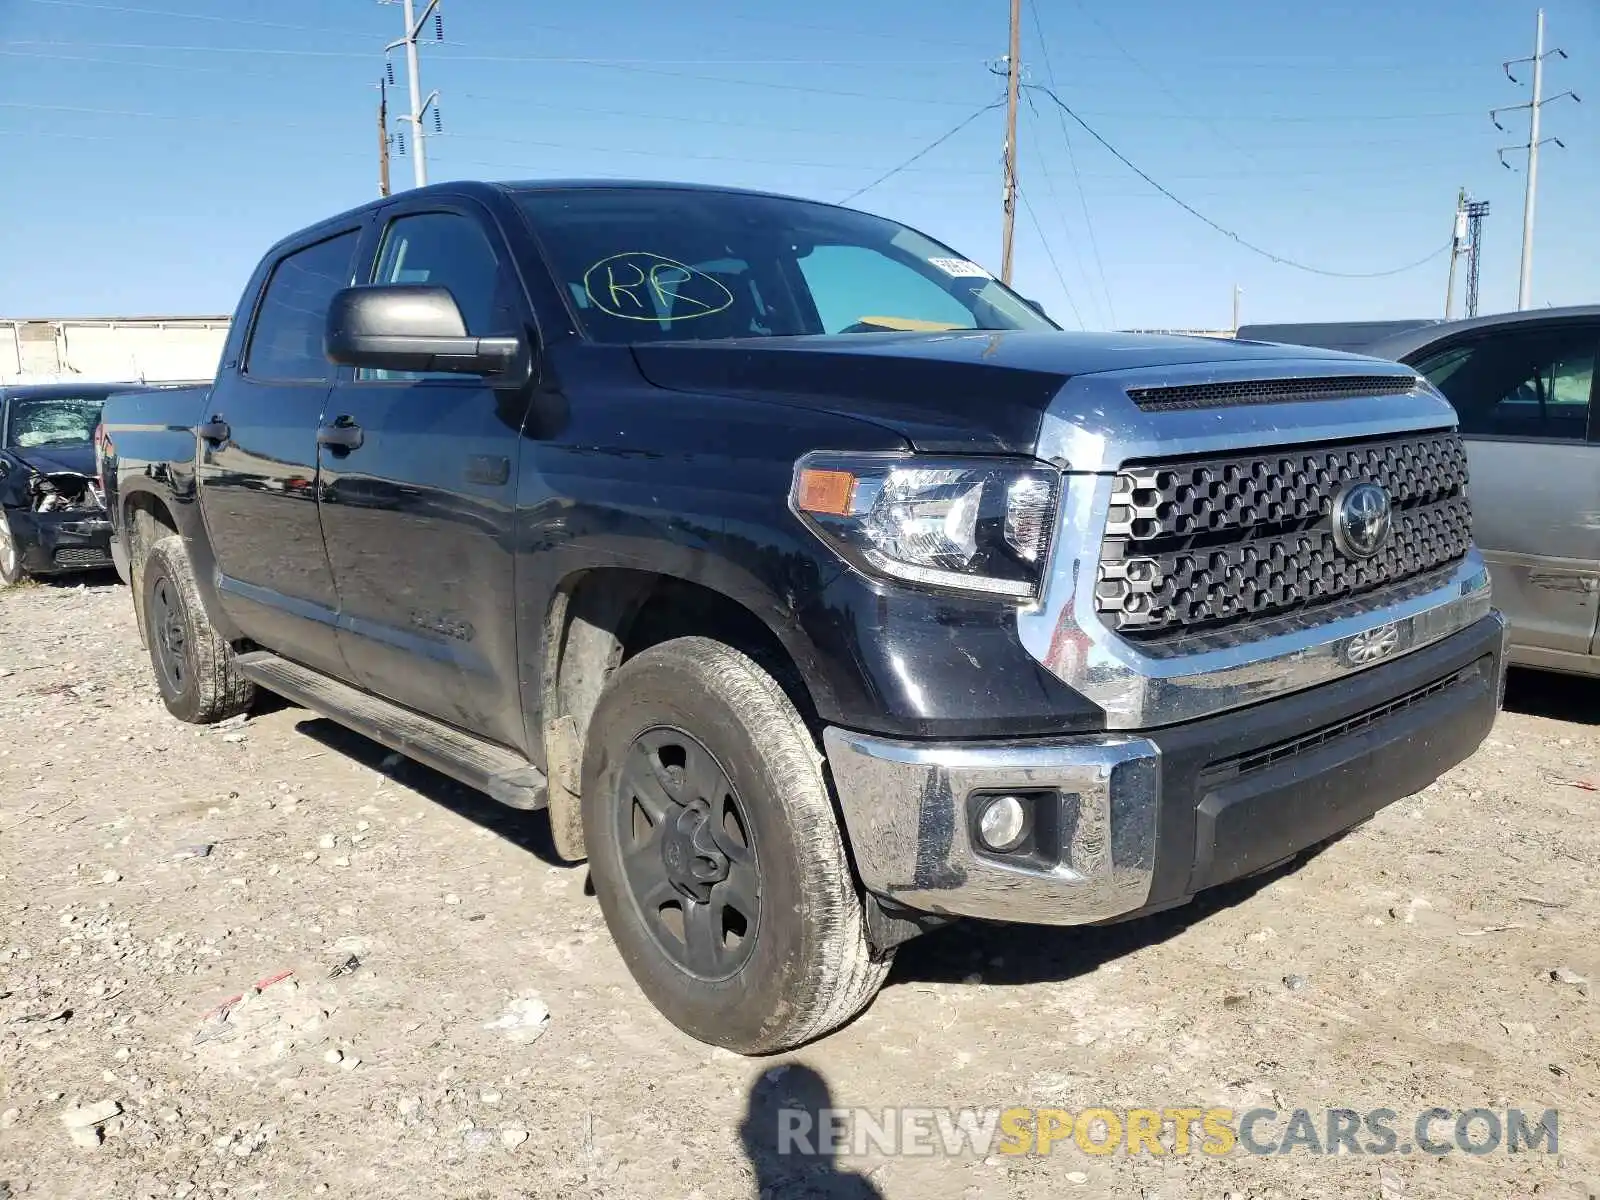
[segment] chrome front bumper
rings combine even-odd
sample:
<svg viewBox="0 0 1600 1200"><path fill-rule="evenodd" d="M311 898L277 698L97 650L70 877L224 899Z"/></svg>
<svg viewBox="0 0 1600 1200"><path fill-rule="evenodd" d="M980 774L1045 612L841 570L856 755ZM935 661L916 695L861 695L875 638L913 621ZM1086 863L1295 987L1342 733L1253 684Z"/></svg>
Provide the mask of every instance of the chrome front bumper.
<svg viewBox="0 0 1600 1200"><path fill-rule="evenodd" d="M1055 925L1095 923L1177 903L1208 887L1254 873L1341 833L1396 800L1414 793L1470 755L1487 735L1504 696L1506 624L1493 612L1453 635L1338 681L1198 721L1146 731L999 743L915 743L827 727L823 741L861 883L874 895L919 912ZM1040 835L1013 854L992 853L979 842L976 817L987 796L1029 793Z"/></svg>
<svg viewBox="0 0 1600 1200"><path fill-rule="evenodd" d="M858 870L867 889L914 910L1048 924L1086 924L1136 910L1146 905L1154 874L1161 757L1153 742L1123 736L1010 746L932 745L889 741L830 727L824 733L825 748L838 788ZM1055 792L1059 794L1060 861L1038 869L985 854L975 842L972 796L996 791Z"/></svg>

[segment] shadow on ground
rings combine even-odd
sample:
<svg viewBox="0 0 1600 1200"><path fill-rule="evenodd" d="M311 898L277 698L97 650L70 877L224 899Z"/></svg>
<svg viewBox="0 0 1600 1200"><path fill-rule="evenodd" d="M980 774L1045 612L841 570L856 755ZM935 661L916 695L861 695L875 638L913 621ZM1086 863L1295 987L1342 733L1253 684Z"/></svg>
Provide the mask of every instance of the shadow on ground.
<svg viewBox="0 0 1600 1200"><path fill-rule="evenodd" d="M961 982L978 974L987 985L1013 985L1063 981L1088 973L1139 948L1168 940L1214 913L1245 901L1271 882L1295 871L1323 848L1315 848L1296 859L1253 877L1209 890L1190 903L1142 918L1110 925L1057 928L968 920L920 936L900 948L887 986L915 982ZM549 865L570 866L555 854L547 813L512 810L434 770L392 752L380 744L328 720L308 714L296 723L296 730L330 750L388 776L427 799L499 835ZM274 697L264 697L256 713L286 706ZM594 894L586 878L585 895Z"/></svg>
<svg viewBox="0 0 1600 1200"><path fill-rule="evenodd" d="M966 920L921 936L900 948L887 986L916 982L961 982L978 975L985 985L1019 985L1070 980L1142 948L1168 940L1218 912L1244 902L1271 883L1298 870L1321 850L1316 848L1294 860L1259 875L1208 890L1189 903L1141 918L1097 926L1049 927Z"/></svg>
<svg viewBox="0 0 1600 1200"><path fill-rule="evenodd" d="M493 832L550 865L567 866L555 853L546 812L524 812L497 803L487 796L421 764L389 751L386 747L329 720L309 715L296 723L297 731L335 752L386 775L429 800ZM264 703L288 706L274 697Z"/></svg>
<svg viewBox="0 0 1600 1200"><path fill-rule="evenodd" d="M1513 712L1588 725L1600 725L1600 679L1513 667L1508 676L1505 708Z"/></svg>
<svg viewBox="0 0 1600 1200"><path fill-rule="evenodd" d="M26 576L17 587L21 588L32 587L50 588L56 590L71 590L82 587L98 590L122 586L121 580L113 569L101 570L54 575L36 576Z"/></svg>
<svg viewBox="0 0 1600 1200"><path fill-rule="evenodd" d="M745 1154L756 1176L756 1192L760 1197L808 1198L850 1200L882 1200L882 1192L865 1176L841 1169L831 1145L817 1134L828 1128L826 1112L836 1106L827 1083L817 1071L802 1064L785 1064L758 1075L752 1086L739 1132Z"/></svg>

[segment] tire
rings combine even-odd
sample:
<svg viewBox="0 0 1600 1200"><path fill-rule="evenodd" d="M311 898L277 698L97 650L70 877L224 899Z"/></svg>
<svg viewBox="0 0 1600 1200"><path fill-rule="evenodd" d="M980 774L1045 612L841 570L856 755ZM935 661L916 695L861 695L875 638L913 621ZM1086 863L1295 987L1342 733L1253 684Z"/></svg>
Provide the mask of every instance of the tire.
<svg viewBox="0 0 1600 1200"><path fill-rule="evenodd" d="M21 551L14 539L4 512L0 510L0 587L8 587L21 581L26 576L21 564Z"/></svg>
<svg viewBox="0 0 1600 1200"><path fill-rule="evenodd" d="M247 710L255 696L255 685L238 673L231 649L210 624L199 597L193 572L180 535L172 534L151 545L142 568L140 583L142 623L155 677L165 706L173 716L192 724L211 724Z"/></svg>
<svg viewBox="0 0 1600 1200"><path fill-rule="evenodd" d="M614 674L597 704L586 737L581 804L592 879L608 928L634 978L651 1002L676 1026L699 1040L750 1056L784 1051L832 1031L859 1013L878 992L891 964L869 956L863 914L814 741L795 707L774 679L743 654L710 638L688 637L662 643L625 662ZM720 795L710 811L697 814L701 800Z"/></svg>

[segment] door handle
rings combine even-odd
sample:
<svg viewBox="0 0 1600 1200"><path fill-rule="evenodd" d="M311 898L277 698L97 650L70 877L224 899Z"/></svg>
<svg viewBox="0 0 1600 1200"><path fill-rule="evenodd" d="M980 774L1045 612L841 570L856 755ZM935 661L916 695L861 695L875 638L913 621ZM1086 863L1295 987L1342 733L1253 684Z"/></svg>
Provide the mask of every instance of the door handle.
<svg viewBox="0 0 1600 1200"><path fill-rule="evenodd" d="M231 429L227 422L219 415L213 415L209 420L198 427L197 432L202 439L210 442L219 443L227 441L231 435Z"/></svg>
<svg viewBox="0 0 1600 1200"><path fill-rule="evenodd" d="M330 424L319 427L317 434L318 444L327 447L336 452L349 452L362 446L364 439L363 429L347 416L340 416Z"/></svg>

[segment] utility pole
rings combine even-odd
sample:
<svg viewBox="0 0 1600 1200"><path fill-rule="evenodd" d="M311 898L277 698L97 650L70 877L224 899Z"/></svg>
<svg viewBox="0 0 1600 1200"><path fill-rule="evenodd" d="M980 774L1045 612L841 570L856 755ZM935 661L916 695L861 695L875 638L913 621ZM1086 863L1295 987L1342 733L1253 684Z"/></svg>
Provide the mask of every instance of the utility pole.
<svg viewBox="0 0 1600 1200"><path fill-rule="evenodd" d="M1232 307L1233 331L1236 337L1240 326L1242 287L1236 284L1233 289L1233 303Z"/></svg>
<svg viewBox="0 0 1600 1200"><path fill-rule="evenodd" d="M387 81L381 78L379 82L380 100L378 114L379 170L379 192L381 197L388 197L391 193L390 184L387 98Z"/></svg>
<svg viewBox="0 0 1600 1200"><path fill-rule="evenodd" d="M432 107L436 132L440 131L440 121L437 103L439 94L436 89L423 99L421 93L417 37L432 16L436 33L436 40L443 41L442 20L438 12L439 0L429 0L420 17L414 18L413 0L402 0L406 35L386 46L385 54L389 54L399 47L405 47L410 103L410 113L400 115L398 119L411 125L413 139L412 155L415 185L421 187L427 184L423 120Z"/></svg>
<svg viewBox="0 0 1600 1200"><path fill-rule="evenodd" d="M1017 150L1017 115L1019 88L1021 0L1011 0L1010 9L1009 52L1007 59L1007 129L1005 150L1004 212L1001 281L1009 285L1012 277L1015 213L1018 197Z"/></svg>
<svg viewBox="0 0 1600 1200"><path fill-rule="evenodd" d="M1444 320L1452 319L1454 290L1458 259L1462 254L1467 232L1467 224L1465 207L1466 201L1465 187L1458 189L1458 198L1454 218L1444 314Z"/></svg>
<svg viewBox="0 0 1600 1200"><path fill-rule="evenodd" d="M1518 310L1529 308L1531 301L1531 277L1539 147L1546 141L1553 141L1558 147L1566 148L1559 138L1540 139L1540 122L1542 106L1554 100L1569 97L1576 102L1580 98L1573 92L1567 91L1550 98L1543 98L1543 62L1552 54L1567 58L1565 51L1560 49L1545 51L1544 46L1544 11L1541 7L1537 12L1534 53L1531 58L1510 60L1503 64L1506 75L1514 84L1519 82L1510 70L1514 64L1532 63L1532 95L1529 103L1492 110L1490 116L1497 129L1505 130L1498 120L1498 113L1529 108L1529 138L1525 146L1502 147L1499 151L1500 163L1510 169L1504 157L1507 150L1526 149L1527 165L1521 262L1519 274Z"/></svg>

